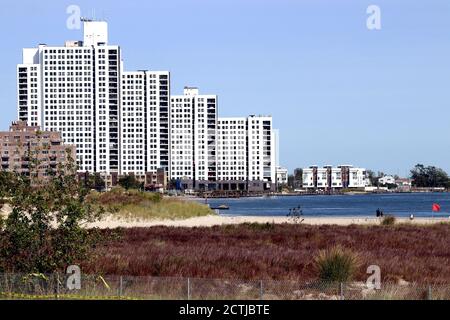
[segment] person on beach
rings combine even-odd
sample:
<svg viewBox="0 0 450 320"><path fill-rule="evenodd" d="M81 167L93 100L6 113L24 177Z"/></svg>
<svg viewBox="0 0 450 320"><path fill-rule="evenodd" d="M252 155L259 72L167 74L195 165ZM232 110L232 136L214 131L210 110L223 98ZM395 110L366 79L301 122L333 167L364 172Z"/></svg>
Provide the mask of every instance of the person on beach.
<svg viewBox="0 0 450 320"><path fill-rule="evenodd" d="M381 212L379 208L376 210L376 217L380 217L381 216Z"/></svg>

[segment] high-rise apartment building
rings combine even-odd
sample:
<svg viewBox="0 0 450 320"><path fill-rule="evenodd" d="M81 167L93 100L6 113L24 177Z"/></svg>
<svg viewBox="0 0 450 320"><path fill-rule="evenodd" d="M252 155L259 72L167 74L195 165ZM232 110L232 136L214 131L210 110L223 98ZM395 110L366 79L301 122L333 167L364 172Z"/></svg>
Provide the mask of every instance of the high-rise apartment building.
<svg viewBox="0 0 450 320"><path fill-rule="evenodd" d="M169 169L169 122L170 76L168 71L158 72L150 71L124 72L120 46L108 44L108 27L107 22L84 20L84 41L67 41L64 46L49 46L42 44L36 48L23 50L23 62L17 66L18 78L18 118L31 125L40 126L44 130L60 132L65 143L76 145L79 171L99 172L108 175L116 175L128 173L143 175L147 172L155 172L160 168Z"/></svg>
<svg viewBox="0 0 450 320"><path fill-rule="evenodd" d="M273 190L275 186L275 152L274 135L272 129L272 118L264 116L232 117L225 118L217 117L217 104L211 104L218 99L214 96L201 96L196 88L186 87L183 95L171 97L171 162L170 175L172 179L180 180L180 187L186 189L234 191L250 191ZM209 111L205 113L205 104L210 98ZM204 169L208 169L208 175L203 174Z"/></svg>
<svg viewBox="0 0 450 320"><path fill-rule="evenodd" d="M274 135L272 128L272 118L268 116L250 116L247 121L248 139L248 172L250 181L275 181L275 160L276 162Z"/></svg>
<svg viewBox="0 0 450 320"><path fill-rule="evenodd" d="M183 95L171 95L169 71L125 71L120 46L108 44L108 24L103 21L84 20L84 41L67 41L64 46L50 46L42 44L35 48L23 49L23 62L17 66L18 119L34 126L40 126L43 130L60 132L64 142L76 146L77 153L76 158L80 172L98 172L107 176L113 184L119 175L132 174L147 182L151 176L163 170L168 179L183 181L183 188L207 190L234 190L271 189L276 180L275 167L276 158L275 141L277 136L273 134L271 117L253 116L246 118L218 118L218 96L201 94L196 87L185 87Z"/></svg>
<svg viewBox="0 0 450 320"><path fill-rule="evenodd" d="M107 23L100 21L84 21L84 41L67 41L64 46L50 46L42 44L35 48L23 50L23 62L17 66L18 78L18 116L19 120L27 121L29 125L39 126L44 130L60 132L64 142L77 146L77 162L80 171L92 171L110 173L119 173L119 113L120 95L119 91L121 51L119 46L108 44Z"/></svg>
<svg viewBox="0 0 450 320"><path fill-rule="evenodd" d="M170 177L173 179L191 180L192 184L196 184L204 188L217 181L217 119L218 115L216 95L200 95L198 88L188 87L184 87L184 95L173 95L171 98L171 140L171 160Z"/></svg>
<svg viewBox="0 0 450 320"><path fill-rule="evenodd" d="M169 152L169 111L170 74L166 71L138 71L134 72L122 71L121 98L121 134L120 132L121 141L120 155L121 161L121 174L127 174L131 173L143 177L148 172L156 173L158 169L163 168L168 172L170 155Z"/></svg>
<svg viewBox="0 0 450 320"><path fill-rule="evenodd" d="M248 176L247 171L247 118L243 117L238 117L234 118L218 118L218 181L246 181Z"/></svg>

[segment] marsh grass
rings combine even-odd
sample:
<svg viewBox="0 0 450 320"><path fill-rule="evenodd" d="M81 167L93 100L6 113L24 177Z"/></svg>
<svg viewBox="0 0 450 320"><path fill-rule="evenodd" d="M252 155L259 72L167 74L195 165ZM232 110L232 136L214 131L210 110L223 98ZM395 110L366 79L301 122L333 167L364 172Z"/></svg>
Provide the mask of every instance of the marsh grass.
<svg viewBox="0 0 450 320"><path fill-rule="evenodd" d="M345 247L358 255L361 261L361 268L357 269L354 281L367 281L366 267L370 265L379 265L382 270L382 283L395 282L400 278L410 283L450 283L450 268L449 259L450 225L446 224L423 225L397 224L391 227L375 226L346 226L326 225L322 226L278 224L269 227L244 224L194 228L180 227L166 227L136 228L109 230L100 230L101 233L117 233L116 239L96 248L95 258L82 264L85 273L99 273L107 275L122 274L137 276L158 276L211 278L224 279L228 278L288 280L297 281L317 281L317 271L314 267L314 260L320 250L338 245Z"/></svg>

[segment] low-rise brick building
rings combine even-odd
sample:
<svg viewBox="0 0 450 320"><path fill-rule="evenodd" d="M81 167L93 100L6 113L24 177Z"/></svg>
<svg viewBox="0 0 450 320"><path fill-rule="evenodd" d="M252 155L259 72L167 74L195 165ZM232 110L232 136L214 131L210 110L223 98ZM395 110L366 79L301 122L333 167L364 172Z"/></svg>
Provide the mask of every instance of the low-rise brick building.
<svg viewBox="0 0 450 320"><path fill-rule="evenodd" d="M0 132L0 170L15 172L23 175L44 178L48 176L49 171L58 169L58 164L64 164L68 159L69 154L76 161L76 148L72 145L65 145L59 132L43 131L37 126L27 126L26 121L18 121L12 123L9 131Z"/></svg>

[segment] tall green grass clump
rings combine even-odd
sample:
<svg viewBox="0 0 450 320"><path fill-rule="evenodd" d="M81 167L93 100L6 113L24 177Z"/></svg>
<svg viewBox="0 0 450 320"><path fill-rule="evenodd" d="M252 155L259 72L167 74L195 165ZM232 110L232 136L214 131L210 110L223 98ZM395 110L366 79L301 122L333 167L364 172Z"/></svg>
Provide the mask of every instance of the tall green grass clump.
<svg viewBox="0 0 450 320"><path fill-rule="evenodd" d="M318 277L321 281L328 282L346 282L352 280L360 264L358 256L351 251L340 246L335 246L329 249L319 251L319 252L315 259L315 265L318 273Z"/></svg>

